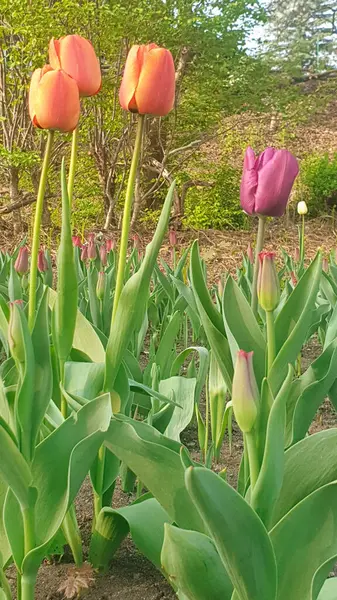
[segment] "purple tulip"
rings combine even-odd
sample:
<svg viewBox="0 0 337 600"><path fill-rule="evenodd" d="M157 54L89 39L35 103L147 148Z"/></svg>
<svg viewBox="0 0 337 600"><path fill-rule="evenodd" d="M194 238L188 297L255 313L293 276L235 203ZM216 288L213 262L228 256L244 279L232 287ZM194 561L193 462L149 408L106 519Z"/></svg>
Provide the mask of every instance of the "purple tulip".
<svg viewBox="0 0 337 600"><path fill-rule="evenodd" d="M14 265L15 270L21 275L26 274L29 268L28 259L28 248L25 246L21 247L20 247L18 255Z"/></svg>
<svg viewBox="0 0 337 600"><path fill-rule="evenodd" d="M274 217L282 216L284 214L287 202L295 179L299 170L297 159L291 153L286 150L276 150L275 148L269 147L265 150L257 157L251 147L247 147L245 155L240 194L241 206L246 213L251 215L257 214Z"/></svg>

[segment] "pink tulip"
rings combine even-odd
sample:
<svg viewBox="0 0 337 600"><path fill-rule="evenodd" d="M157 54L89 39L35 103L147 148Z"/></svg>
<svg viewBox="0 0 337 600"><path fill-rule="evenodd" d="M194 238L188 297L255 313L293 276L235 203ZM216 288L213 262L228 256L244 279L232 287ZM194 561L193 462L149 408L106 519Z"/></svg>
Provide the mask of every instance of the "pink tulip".
<svg viewBox="0 0 337 600"><path fill-rule="evenodd" d="M295 262L299 262L300 260L300 250L297 246L295 249L294 258Z"/></svg>
<svg viewBox="0 0 337 600"><path fill-rule="evenodd" d="M29 267L28 262L28 248L25 246L21 247L20 247L18 255L14 265L15 270L21 275L27 273Z"/></svg>
<svg viewBox="0 0 337 600"><path fill-rule="evenodd" d="M89 233L88 236L88 241L91 242L95 240L95 233Z"/></svg>
<svg viewBox="0 0 337 600"><path fill-rule="evenodd" d="M74 248L75 247L82 247L81 237L78 235L74 235L76 236L72 236L72 240Z"/></svg>
<svg viewBox="0 0 337 600"><path fill-rule="evenodd" d="M106 248L107 252L114 251L116 246L116 243L114 239L108 239L106 242Z"/></svg>
<svg viewBox="0 0 337 600"><path fill-rule="evenodd" d="M288 199L295 179L299 170L297 159L287 150L279 150L269 147L257 157L251 147L248 147L245 154L243 172L240 193L241 206L246 213L251 215L257 214L274 217L282 216L284 214Z"/></svg>
<svg viewBox="0 0 337 600"><path fill-rule="evenodd" d="M102 265L102 266L106 266L107 262L107 252L106 245L103 243L100 248L100 258Z"/></svg>
<svg viewBox="0 0 337 600"><path fill-rule="evenodd" d="M48 263L43 249L40 249L38 255L38 270L42 273L46 272L48 269Z"/></svg>
<svg viewBox="0 0 337 600"><path fill-rule="evenodd" d="M136 232L133 236L133 242L134 248L138 249L138 251L141 247L141 241L139 236Z"/></svg>
<svg viewBox="0 0 337 600"><path fill-rule="evenodd" d="M97 259L96 258L96 246L94 241L93 240L89 240L89 241L87 249L87 257L91 260Z"/></svg>
<svg viewBox="0 0 337 600"><path fill-rule="evenodd" d="M170 246L175 247L177 243L177 238L176 231L172 229L169 232L169 242Z"/></svg>
<svg viewBox="0 0 337 600"><path fill-rule="evenodd" d="M247 256L249 260L253 265L254 262L254 255L252 247L250 242L248 243L247 252Z"/></svg>
<svg viewBox="0 0 337 600"><path fill-rule="evenodd" d="M85 262L87 260L88 256L88 245L86 244L82 246L81 259L82 262Z"/></svg>
<svg viewBox="0 0 337 600"><path fill-rule="evenodd" d="M294 272L292 270L290 274L291 278L292 284L294 287L297 285L298 281L296 276Z"/></svg>

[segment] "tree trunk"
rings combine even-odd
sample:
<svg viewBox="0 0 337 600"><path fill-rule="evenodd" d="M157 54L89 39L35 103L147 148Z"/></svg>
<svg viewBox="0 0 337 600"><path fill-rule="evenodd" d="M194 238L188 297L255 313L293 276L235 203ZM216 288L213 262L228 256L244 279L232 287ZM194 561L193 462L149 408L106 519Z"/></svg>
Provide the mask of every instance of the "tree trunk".
<svg viewBox="0 0 337 600"><path fill-rule="evenodd" d="M10 167L9 176L9 188L10 202L14 203L18 202L20 194L19 187L19 171L18 167ZM12 218L15 236L21 234L22 228L21 212L18 208L18 210L12 212Z"/></svg>

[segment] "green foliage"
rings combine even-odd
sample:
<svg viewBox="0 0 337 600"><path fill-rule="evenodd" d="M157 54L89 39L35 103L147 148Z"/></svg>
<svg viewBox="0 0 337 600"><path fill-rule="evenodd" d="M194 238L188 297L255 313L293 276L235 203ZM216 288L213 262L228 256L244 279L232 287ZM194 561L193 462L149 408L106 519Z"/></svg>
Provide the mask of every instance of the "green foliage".
<svg viewBox="0 0 337 600"><path fill-rule="evenodd" d="M239 202L239 196L241 173L241 169L237 169L225 164L217 167L217 169L211 176L212 187L193 187L188 192L185 205L185 226L197 229L202 229L211 228L215 229L234 228L239 228L245 225L246 219Z"/></svg>
<svg viewBox="0 0 337 600"><path fill-rule="evenodd" d="M328 153L320 154L317 153L306 157L301 161L300 178L298 184L298 195L307 202L310 216L316 216L326 210L326 201L333 197L337 198L337 152L330 158Z"/></svg>

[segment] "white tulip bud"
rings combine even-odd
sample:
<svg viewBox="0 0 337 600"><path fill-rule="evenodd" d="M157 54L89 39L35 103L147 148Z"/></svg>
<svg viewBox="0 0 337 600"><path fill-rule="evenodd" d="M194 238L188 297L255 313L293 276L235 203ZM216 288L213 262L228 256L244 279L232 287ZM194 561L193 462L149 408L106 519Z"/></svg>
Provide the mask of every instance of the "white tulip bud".
<svg viewBox="0 0 337 600"><path fill-rule="evenodd" d="M297 210L298 214L302 216L307 214L308 213L308 209L307 205L305 201L299 201L297 205Z"/></svg>

